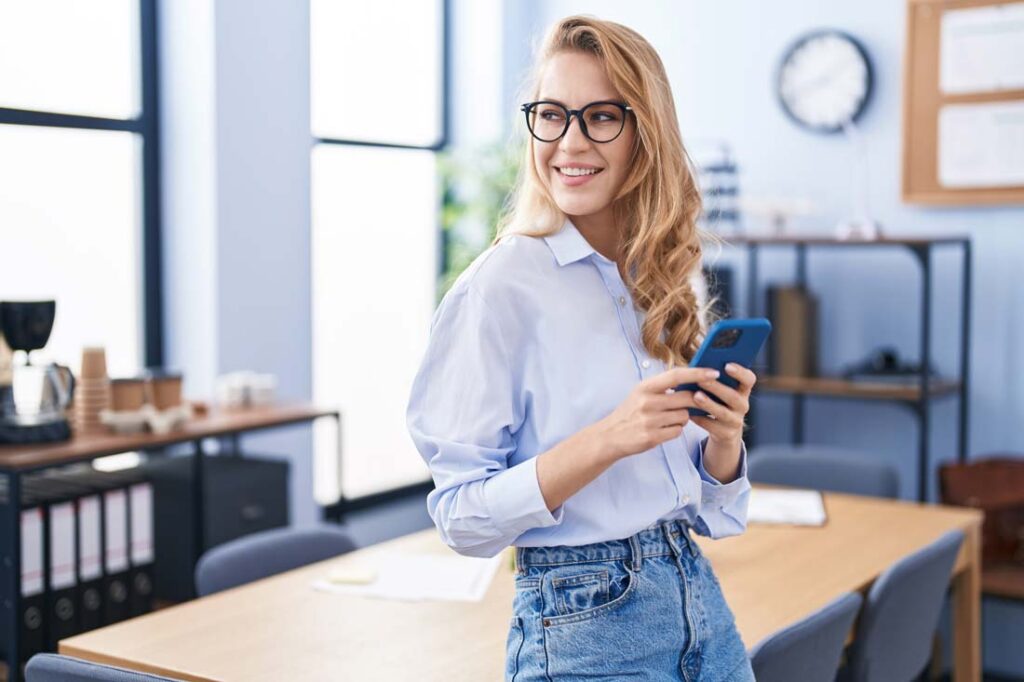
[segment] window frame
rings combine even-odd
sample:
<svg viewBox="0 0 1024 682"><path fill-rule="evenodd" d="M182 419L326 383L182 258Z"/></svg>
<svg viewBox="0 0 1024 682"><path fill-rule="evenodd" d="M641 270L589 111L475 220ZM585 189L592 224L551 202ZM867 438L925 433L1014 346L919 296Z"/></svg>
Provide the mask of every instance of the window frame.
<svg viewBox="0 0 1024 682"><path fill-rule="evenodd" d="M437 141L429 145L404 144L312 136L313 140L311 151L321 144L369 147L384 149L431 150L435 155L448 149L450 140L452 106L451 101L451 39L452 35L451 0L441 0L441 45L442 53L441 76L441 131ZM324 508L325 517L335 521L342 521L346 514L374 507L412 495L425 495L435 487L430 478L424 481L382 490L352 498L346 498L343 489L339 484L339 495L338 500ZM446 235L438 212L436 227L441 246L437 274L439 278L447 270L447 260L444 240ZM343 462L339 462L339 474L344 470Z"/></svg>
<svg viewBox="0 0 1024 682"><path fill-rule="evenodd" d="M143 341L142 356L147 367L160 367L164 361L160 169L159 126L158 38L156 0L139 0L140 83L141 107L137 118L120 119L35 110L0 107L0 124L128 132L137 134L142 143L141 176L142 195L141 218L142 269L143 288L142 297Z"/></svg>

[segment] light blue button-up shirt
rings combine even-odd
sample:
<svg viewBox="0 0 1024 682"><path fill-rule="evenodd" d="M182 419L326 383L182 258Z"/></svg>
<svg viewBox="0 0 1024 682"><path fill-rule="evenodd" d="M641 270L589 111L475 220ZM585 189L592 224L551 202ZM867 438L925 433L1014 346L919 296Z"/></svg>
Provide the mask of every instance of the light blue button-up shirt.
<svg viewBox="0 0 1024 682"><path fill-rule="evenodd" d="M551 513L546 506L537 480L536 457L575 433L609 415L640 381L667 370L666 364L647 353L639 336L644 313L636 309L615 262L596 251L568 219L558 233L544 238L510 234L481 254L458 278L434 313L428 345L413 384L405 416L413 442L431 471L436 488L427 497L428 510L446 544L465 555L489 557L508 546L579 545L626 537L668 519L685 519L697 532L717 539L744 531L749 490L745 445L741 449L740 477L724 485L703 469L703 448L708 432L690 420L681 435L644 452L620 459Z"/></svg>

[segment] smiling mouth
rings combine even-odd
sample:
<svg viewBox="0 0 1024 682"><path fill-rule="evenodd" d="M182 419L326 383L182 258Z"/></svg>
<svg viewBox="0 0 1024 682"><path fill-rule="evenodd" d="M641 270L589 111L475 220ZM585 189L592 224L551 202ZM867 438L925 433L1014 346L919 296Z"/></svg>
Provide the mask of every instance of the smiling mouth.
<svg viewBox="0 0 1024 682"><path fill-rule="evenodd" d="M583 169L579 168L564 168L556 167L556 169L559 173L568 177L580 177L584 176L595 175L603 170L602 168Z"/></svg>

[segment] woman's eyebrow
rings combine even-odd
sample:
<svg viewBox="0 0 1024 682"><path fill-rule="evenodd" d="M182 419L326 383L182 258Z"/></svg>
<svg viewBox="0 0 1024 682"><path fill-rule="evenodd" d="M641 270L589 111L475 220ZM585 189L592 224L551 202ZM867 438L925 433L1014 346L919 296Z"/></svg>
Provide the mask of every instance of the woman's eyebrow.
<svg viewBox="0 0 1024 682"><path fill-rule="evenodd" d="M616 102L621 101L621 98L610 96L608 97L603 97L592 100L589 102ZM559 99L551 97L545 97L541 96L538 101L547 101L557 103L569 108L569 105Z"/></svg>

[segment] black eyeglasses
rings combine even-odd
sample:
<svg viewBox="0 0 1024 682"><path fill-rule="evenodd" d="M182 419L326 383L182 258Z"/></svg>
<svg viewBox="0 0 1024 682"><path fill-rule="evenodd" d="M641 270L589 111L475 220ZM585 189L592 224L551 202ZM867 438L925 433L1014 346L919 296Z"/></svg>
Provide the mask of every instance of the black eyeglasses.
<svg viewBox="0 0 1024 682"><path fill-rule="evenodd" d="M568 130L573 116L578 118L581 131L590 140L597 143L607 143L617 138L623 130L628 112L632 111L631 107L620 102L602 101L589 103L580 109L572 110L559 103L550 100L521 104L521 110L525 113L527 126L534 138L543 142L553 142L563 137Z"/></svg>

